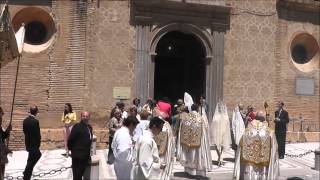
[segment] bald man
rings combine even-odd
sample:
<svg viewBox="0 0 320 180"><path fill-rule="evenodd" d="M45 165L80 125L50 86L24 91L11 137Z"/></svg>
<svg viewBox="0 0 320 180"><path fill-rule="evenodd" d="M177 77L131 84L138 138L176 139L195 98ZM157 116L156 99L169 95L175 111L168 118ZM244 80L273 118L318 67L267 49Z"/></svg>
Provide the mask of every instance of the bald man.
<svg viewBox="0 0 320 180"><path fill-rule="evenodd" d="M26 149L28 153L28 157L27 164L23 173L24 177L22 178L25 180L30 180L30 179L32 175L33 169L36 164L41 157L41 153L39 149L40 147L41 142L41 138L39 122L36 116L38 113L38 109L36 105L34 105L30 107L30 110L29 115L23 122L23 130L25 137L25 143Z"/></svg>
<svg viewBox="0 0 320 180"><path fill-rule="evenodd" d="M81 121L73 126L68 141L68 147L71 151L72 162L73 180L81 180L85 171L85 169L89 162L91 158L90 154L90 150L92 141L93 134L92 133L92 128L90 124L89 126L90 113L85 111L81 113Z"/></svg>

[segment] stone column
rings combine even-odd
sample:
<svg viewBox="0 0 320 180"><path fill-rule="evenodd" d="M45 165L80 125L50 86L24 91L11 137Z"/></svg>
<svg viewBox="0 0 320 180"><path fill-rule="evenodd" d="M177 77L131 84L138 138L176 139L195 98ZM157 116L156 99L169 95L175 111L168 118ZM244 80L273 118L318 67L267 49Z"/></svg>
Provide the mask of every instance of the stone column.
<svg viewBox="0 0 320 180"><path fill-rule="evenodd" d="M213 56L211 59L207 59L208 63L207 67L206 68L206 96L207 102L209 106L209 115L208 120L211 121L213 116L216 105L219 100L223 100L223 85L224 63L224 33L222 32L214 31L212 35L212 41Z"/></svg>
<svg viewBox="0 0 320 180"><path fill-rule="evenodd" d="M153 67L154 69L153 64L151 61L151 57L149 53L149 45L150 41L149 40L150 26L137 25L136 28L136 61L135 66L136 74L135 89L136 97L140 98L142 104L144 104L149 97L153 98Z"/></svg>

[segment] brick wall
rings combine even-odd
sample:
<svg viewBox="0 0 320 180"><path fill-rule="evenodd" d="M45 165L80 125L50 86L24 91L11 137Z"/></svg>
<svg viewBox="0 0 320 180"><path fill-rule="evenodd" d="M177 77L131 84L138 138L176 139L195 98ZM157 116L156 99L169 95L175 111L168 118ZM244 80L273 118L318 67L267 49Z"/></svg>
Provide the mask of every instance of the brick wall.
<svg viewBox="0 0 320 180"><path fill-rule="evenodd" d="M275 86L275 47L275 37L277 17L276 15L266 16L257 16L245 13L242 13L243 9L258 12L264 12L268 14L275 12L275 1L265 1L235 0L226 2L233 7L230 21L230 30L226 32L225 39L224 79L224 100L226 101L227 107L231 110L240 102L246 106L251 104L257 108L257 110L263 110L263 104L265 100L271 105L271 109L273 109Z"/></svg>
<svg viewBox="0 0 320 180"><path fill-rule="evenodd" d="M224 98L229 109L233 109L237 103L241 102L245 105L253 104L257 110L263 110L263 101L269 102L271 112L275 111L275 103L279 100L283 100L289 113L291 119L295 119L318 122L316 129L319 129L319 106L320 102L319 91L319 69L306 73L297 69L292 62L289 52L289 43L294 33L301 31L307 32L315 37L319 42L320 26L309 22L300 22L289 20L279 18L276 8L276 0L271 0L267 1L232 0L230 1L225 1L233 7L231 18L231 24L230 29L226 34L225 50L224 93ZM295 77L310 77L314 79L315 83L315 95L311 96L300 96L295 94ZM240 12L245 10L267 14L271 16L257 16Z"/></svg>
<svg viewBox="0 0 320 180"><path fill-rule="evenodd" d="M77 12L73 8L86 6L86 4L80 4L74 1L53 1L47 6L38 6L53 15L53 19L56 25L56 30L54 42L49 48L42 52L33 54L27 53L22 53L17 85L16 97L14 107L14 113L13 117L14 123L14 127L21 127L22 119L27 115L29 104L37 104L39 109L39 116L41 128L58 127L62 125L60 122L62 112L64 108L64 103L69 102L72 104L75 111L79 111L83 109L84 72L85 46L86 21L84 17L77 16ZM1 68L1 105L6 112L10 112L12 101L15 74L15 70L17 65L17 59L14 59ZM17 10L29 6L22 6L15 1L11 5L9 0L10 9L13 18ZM9 113L7 113L4 119L9 119Z"/></svg>
<svg viewBox="0 0 320 180"><path fill-rule="evenodd" d="M57 29L54 42L48 49L40 53L35 54L23 53L19 71L17 91L14 107L13 125L16 129L12 134L12 145L19 149L21 144L19 138L14 138L21 135L21 131L22 121L27 115L29 105L34 103L38 105L40 113L39 115L40 125L44 132L48 131L52 128L62 127L62 123L60 123L61 116L65 103L70 101L79 118L79 112L85 109L92 112L91 123L94 127L102 128L111 108L115 102L112 96L113 87L118 86L124 86L133 87L134 78L135 38L135 31L133 27L129 25L129 9L127 1L100 1L100 8L98 8L96 1L91 2L63 1L53 0L52 3L29 4L24 1L19 2L15 1L9 2L12 18L19 9L33 5L38 5L52 15ZM12 60L1 67L1 87L0 100L5 112L10 112L11 108L15 74L17 60ZM4 118L7 125L10 115L6 113ZM49 136L53 139L61 139L58 137L53 134ZM46 138L47 134L44 134L44 141L47 145ZM53 143L60 147L59 143Z"/></svg>
<svg viewBox="0 0 320 180"><path fill-rule="evenodd" d="M319 69L309 72L305 72L301 71L293 64L291 56L289 52L290 42L296 32L306 32L312 35L317 39L319 43L320 26L305 22L306 23L289 21L283 19L279 19L277 23L276 52L276 57L275 61L276 65L276 69L275 73L277 74L275 83L276 87L275 99L280 99L284 101L287 109L289 113L290 117L299 119L307 121L314 121L319 123L315 125L319 131L320 100L319 91L320 74ZM295 90L295 79L302 77L313 78L315 83L315 94L311 96L296 95Z"/></svg>
<svg viewBox="0 0 320 180"><path fill-rule="evenodd" d="M90 34L88 41L88 60L86 64L86 78L87 83L86 90L86 98L85 107L91 111L94 112L93 117L96 121L101 122L107 119L110 110L116 101L113 97L113 87L119 86L130 87L133 95L134 80L135 42L135 31L134 27L129 25L130 11L127 1L100 1L100 8L96 8L89 20L90 26L88 29L88 34ZM131 103L131 101L127 101L127 103Z"/></svg>
<svg viewBox="0 0 320 180"><path fill-rule="evenodd" d="M102 128L111 108L116 101L112 96L113 86L124 86L131 87L133 96L135 77L135 63L136 51L135 28L129 24L130 16L130 9L128 1L119 0L107 1L101 0L99 9L96 0L83 3L72 1L48 0L47 4L36 0L32 2L52 14L57 29L54 42L50 48L40 53L35 54L23 53L18 80L17 94L14 109L13 124L15 129L12 134L12 147L22 148L21 143L21 121L27 114L29 104L36 103L40 110L39 118L44 140L44 148L63 147L60 120L65 102L70 102L79 116L79 112L85 109L92 112L91 124L98 130ZM270 110L273 111L275 102L280 99L284 101L291 118L319 121L319 70L308 73L303 73L296 69L292 63L287 50L289 40L294 32L303 29L316 36L320 34L319 26L309 23L293 22L278 18L276 11L276 0L227 0L223 1L189 0L193 3L212 4L227 4L233 7L230 23L230 30L225 33L224 88L224 99L229 109L233 109L240 101L245 105L253 104L259 110L263 110L263 102L268 101L270 105ZM10 115L15 74L17 60L13 60L1 66L0 102L6 113L4 118L6 125ZM297 76L310 77L314 78L316 83L316 96L295 96L294 81ZM18 8L30 5L31 1L19 1L9 0L10 8L13 17ZM241 12L245 10L262 12L271 16L257 16ZM80 16L79 11L87 12Z"/></svg>

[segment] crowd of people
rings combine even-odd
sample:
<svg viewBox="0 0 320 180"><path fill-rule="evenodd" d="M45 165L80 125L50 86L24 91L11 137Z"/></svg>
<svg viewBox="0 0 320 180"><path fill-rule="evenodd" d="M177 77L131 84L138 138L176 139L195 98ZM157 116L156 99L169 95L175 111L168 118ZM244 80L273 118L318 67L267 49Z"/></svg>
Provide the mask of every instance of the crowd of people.
<svg viewBox="0 0 320 180"><path fill-rule="evenodd" d="M188 175L204 177L212 170L212 159L210 151L212 147L216 150L218 156L217 163L220 166L224 164L222 156L223 152L230 148L235 149L235 156L234 179L274 179L279 173L279 168L278 159L283 159L285 152L285 141L286 127L289 120L288 112L283 109L285 103L278 101L274 117L274 131L270 126L270 114L261 111L257 112L253 106L249 105L245 111L244 105L240 103L233 111L232 117L229 119L228 111L226 106L221 100L217 103L213 117L209 121L208 114L209 105L205 102L205 98L201 96L198 103L194 103L192 97L186 93L183 99L177 100L176 104L172 106L170 102L165 98L156 102L153 100L148 100L146 104L141 106L139 100L135 99L127 114L124 110L122 102L117 103L112 113L117 112L116 118L112 120L112 115L109 123L110 143L108 159L109 164L114 163L114 168L118 179L169 179L172 171L172 164L174 160L179 161ZM125 120L132 122L128 125L120 124ZM249 149L245 147L255 147L255 149Z"/></svg>
<svg viewBox="0 0 320 180"><path fill-rule="evenodd" d="M126 108L124 102L116 102L105 125L109 130L107 164L114 164L114 168L117 178L122 180L131 179L158 179L165 180L170 179L174 160L179 161L188 175L193 176L206 177L208 172L212 171L211 147L216 150L218 157L217 161L219 166L223 165L222 153L230 147L235 150L235 156L234 179L272 179L278 175L278 159L284 158L285 150L286 126L289 121L288 112L283 109L284 103L278 102L274 117L275 133L271 130L269 114L255 111L254 107L248 106L246 112L243 105L239 104L233 111L233 117L229 119L228 110L222 100L217 103L212 119L207 118L209 107L202 95L196 104L189 94L185 92L184 99L178 99L176 104L172 105L167 98L157 101L150 99L142 106L138 98L133 99L131 107ZM73 179L77 180L82 179L86 167L91 160L90 149L94 131L89 123L90 113L85 111L81 113L79 123L70 103L66 103L61 120L64 124L65 156L69 156L71 151ZM25 143L28 154L27 164L23 173L25 179L30 179L34 167L41 156L40 148L41 138L39 122L37 118L38 110L37 106L33 104L30 108L29 116L23 122L23 131L25 135ZM0 145L1 149L0 164L0 180L4 177L5 165L8 161L7 157L8 151L5 144L5 139L9 137L12 128L10 124L6 129L0 128ZM0 125L2 125L3 112L0 106Z"/></svg>

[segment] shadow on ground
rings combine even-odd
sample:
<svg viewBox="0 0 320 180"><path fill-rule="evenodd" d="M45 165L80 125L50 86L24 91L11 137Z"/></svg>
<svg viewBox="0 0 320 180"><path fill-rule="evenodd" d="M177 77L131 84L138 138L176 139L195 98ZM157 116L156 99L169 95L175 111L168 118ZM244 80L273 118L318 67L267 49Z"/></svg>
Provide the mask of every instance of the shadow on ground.
<svg viewBox="0 0 320 180"><path fill-rule="evenodd" d="M209 178L208 177L198 176L193 176L188 174L184 172L175 172L174 175L174 177L186 178L190 179L205 180L209 180Z"/></svg>
<svg viewBox="0 0 320 180"><path fill-rule="evenodd" d="M235 158L223 158L224 161L233 162L235 162Z"/></svg>

